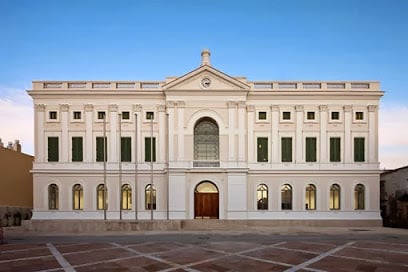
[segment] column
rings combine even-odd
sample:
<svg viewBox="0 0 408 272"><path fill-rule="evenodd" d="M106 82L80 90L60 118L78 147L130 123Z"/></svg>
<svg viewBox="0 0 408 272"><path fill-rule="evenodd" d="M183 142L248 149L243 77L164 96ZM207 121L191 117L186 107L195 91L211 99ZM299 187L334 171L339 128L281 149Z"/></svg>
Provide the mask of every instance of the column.
<svg viewBox="0 0 408 272"><path fill-rule="evenodd" d="M61 140L60 147L61 145L60 161L63 162L67 162L69 161L69 157L70 151L69 153L70 140L68 135L69 109L69 105L67 104L60 104L61 120Z"/></svg>
<svg viewBox="0 0 408 272"><path fill-rule="evenodd" d="M35 120L35 138L36 136L35 143L35 161L38 162L45 162L45 157L46 159L45 152L46 152L45 147L44 127L45 119L45 105L43 104L35 104L36 119Z"/></svg>
<svg viewBox="0 0 408 272"><path fill-rule="evenodd" d="M228 141L229 145L228 152L228 161L230 162L235 161L235 116L236 102L232 101L228 101L227 103L228 111Z"/></svg>
<svg viewBox="0 0 408 272"><path fill-rule="evenodd" d="M118 119L117 121L117 116L118 106L114 104L110 104L108 108L109 108L109 138L111 139L108 139L109 144L108 149L108 161L111 162L117 162L118 160L118 154L117 145L118 141L117 136L118 131L117 127Z"/></svg>
<svg viewBox="0 0 408 272"><path fill-rule="evenodd" d="M320 163L326 163L328 162L327 147L327 131L328 113L328 109L327 105L322 105L319 107L320 113Z"/></svg>
<svg viewBox="0 0 408 272"><path fill-rule="evenodd" d="M353 157L351 137L351 133L352 115L352 107L351 105L348 105L344 106L344 162L347 163L352 163L353 161Z"/></svg>
<svg viewBox="0 0 408 272"><path fill-rule="evenodd" d="M377 125L376 114L377 106L375 105L369 105L368 108L368 131L369 129L368 136L368 162L371 163L376 163L378 162L377 153L378 155L377 148L377 142L378 136Z"/></svg>
<svg viewBox="0 0 408 272"><path fill-rule="evenodd" d="M247 144L248 150L248 163L252 163L255 162L254 155L254 144L255 146L254 137L254 132L255 112L255 106L253 105L248 105L247 108L248 116L247 114L248 122L248 130L247 128L248 140Z"/></svg>
<svg viewBox="0 0 408 272"><path fill-rule="evenodd" d="M238 154L238 161L241 162L245 161L245 133L246 135L245 128L245 112L246 106L245 101L239 101L238 104Z"/></svg>
<svg viewBox="0 0 408 272"><path fill-rule="evenodd" d="M297 105L296 107L295 105L296 115L296 135L295 156L295 162L298 163L304 162L302 155L303 153L303 127L304 117L303 119L304 111L304 107L301 105Z"/></svg>
<svg viewBox="0 0 408 272"><path fill-rule="evenodd" d="M279 127L279 106L277 105L272 105L271 108L271 148L272 152L271 159L272 164L280 162L279 157L279 137L278 133Z"/></svg>
<svg viewBox="0 0 408 272"><path fill-rule="evenodd" d="M177 160L179 161L183 161L184 159L184 112L185 102L183 101L177 101L178 115L178 156Z"/></svg>
<svg viewBox="0 0 408 272"><path fill-rule="evenodd" d="M158 158L158 162L163 163L166 161L166 151L165 153L166 147L166 116L165 112L166 108L165 105L158 105L157 109L158 113L158 130L159 128L158 135L158 151L159 149Z"/></svg>
<svg viewBox="0 0 408 272"><path fill-rule="evenodd" d="M93 105L91 104L86 104L84 107L85 113L85 117L84 115L86 129L85 132L85 137L84 141L85 145L83 149L84 151L84 162L92 162L93 148Z"/></svg>
<svg viewBox="0 0 408 272"><path fill-rule="evenodd" d="M175 103L172 101L168 101L167 104L167 112L169 116L168 133L168 145L169 159L169 163L174 161L175 160L174 153L174 111Z"/></svg>
<svg viewBox="0 0 408 272"><path fill-rule="evenodd" d="M138 162L142 162L142 142L141 129L142 115L141 110L142 112L142 106L139 104L133 104L133 113L136 114L137 114L137 119L134 121L137 122L137 126L136 130L135 137L137 137L137 142L136 146L132 147L135 149L136 147L136 152L133 152L134 155L137 151L137 158Z"/></svg>

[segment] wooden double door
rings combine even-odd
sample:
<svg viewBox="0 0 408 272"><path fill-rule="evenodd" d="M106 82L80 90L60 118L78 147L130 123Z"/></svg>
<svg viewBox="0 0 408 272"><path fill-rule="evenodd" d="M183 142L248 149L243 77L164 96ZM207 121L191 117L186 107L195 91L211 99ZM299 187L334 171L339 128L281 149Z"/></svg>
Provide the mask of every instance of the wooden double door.
<svg viewBox="0 0 408 272"><path fill-rule="evenodd" d="M219 193L217 192L213 192L209 193L205 192L195 192L194 199L195 218L203 218L218 219L219 217Z"/></svg>

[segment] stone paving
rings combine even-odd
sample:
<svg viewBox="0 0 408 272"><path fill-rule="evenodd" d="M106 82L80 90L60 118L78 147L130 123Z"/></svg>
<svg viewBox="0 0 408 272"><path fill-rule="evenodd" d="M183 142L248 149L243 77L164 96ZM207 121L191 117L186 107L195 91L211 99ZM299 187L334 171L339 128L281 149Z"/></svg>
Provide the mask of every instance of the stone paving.
<svg viewBox="0 0 408 272"><path fill-rule="evenodd" d="M283 236L281 240L257 242L233 240L190 242L167 241L121 242L90 243L86 242L76 243L13 243L0 245L0 271L132 271L256 271L404 271L408 271L408 241L403 239L391 242L384 241L328 239L320 240L287 239Z"/></svg>

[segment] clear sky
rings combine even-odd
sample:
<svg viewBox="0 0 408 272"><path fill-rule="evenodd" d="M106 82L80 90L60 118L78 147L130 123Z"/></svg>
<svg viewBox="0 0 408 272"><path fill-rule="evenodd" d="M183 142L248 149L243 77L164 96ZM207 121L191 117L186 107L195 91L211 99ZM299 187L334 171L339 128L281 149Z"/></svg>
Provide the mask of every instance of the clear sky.
<svg viewBox="0 0 408 272"><path fill-rule="evenodd" d="M408 89L408 1L404 0L265 0L239 1L203 0L185 1L170 0L155 1L105 0L60 1L0 0L0 137L6 142L21 139L24 152L33 154L33 128L32 103L24 91L30 88L32 80L162 80L167 76L181 75L197 67L200 62L200 53L203 48L210 48L212 65L232 76L245 76L250 80L379 80L386 95L382 98L380 128L380 159L383 167L392 168L408 164Z"/></svg>

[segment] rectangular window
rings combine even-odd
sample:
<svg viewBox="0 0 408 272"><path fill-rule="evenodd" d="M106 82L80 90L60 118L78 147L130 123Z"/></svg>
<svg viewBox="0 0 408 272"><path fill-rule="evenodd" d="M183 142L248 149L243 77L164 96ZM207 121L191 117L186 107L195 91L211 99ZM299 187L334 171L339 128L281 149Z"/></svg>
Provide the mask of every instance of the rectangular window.
<svg viewBox="0 0 408 272"><path fill-rule="evenodd" d="M258 112L258 120L266 120L267 118L267 113L264 111L260 112Z"/></svg>
<svg viewBox="0 0 408 272"><path fill-rule="evenodd" d="M146 112L146 120L154 120L154 112Z"/></svg>
<svg viewBox="0 0 408 272"><path fill-rule="evenodd" d="M131 162L131 137L122 137L121 140L121 161L124 162Z"/></svg>
<svg viewBox="0 0 408 272"><path fill-rule="evenodd" d="M257 161L260 162L267 162L268 160L268 138L264 137L258 137L257 140Z"/></svg>
<svg viewBox="0 0 408 272"><path fill-rule="evenodd" d="M283 112L282 115L282 120L290 120L291 118L291 112Z"/></svg>
<svg viewBox="0 0 408 272"><path fill-rule="evenodd" d="M49 119L52 120L56 120L57 118L57 112L55 111L50 111L49 114Z"/></svg>
<svg viewBox="0 0 408 272"><path fill-rule="evenodd" d="M48 137L48 161L51 162L58 162L59 160L59 141L58 137Z"/></svg>
<svg viewBox="0 0 408 272"><path fill-rule="evenodd" d="M362 112L356 112L355 115L355 119L358 120L363 120L364 118L364 113Z"/></svg>
<svg viewBox="0 0 408 272"><path fill-rule="evenodd" d="M364 162L365 160L365 138L361 137L358 137L354 138L354 161L357 162Z"/></svg>
<svg viewBox="0 0 408 272"><path fill-rule="evenodd" d="M331 137L330 140L330 162L340 162L341 160L341 156L340 154L341 150L341 146L340 137Z"/></svg>
<svg viewBox="0 0 408 272"><path fill-rule="evenodd" d="M307 120L315 120L315 112L307 112Z"/></svg>
<svg viewBox="0 0 408 272"><path fill-rule="evenodd" d="M82 162L83 160L83 141L82 137L72 137L72 161L75 162Z"/></svg>
<svg viewBox="0 0 408 272"><path fill-rule="evenodd" d="M152 141L152 146L151 143L151 139L150 137L146 137L145 140L145 162L150 162L152 157L152 161L155 162L156 160L156 140L153 136ZM154 156L151 156L152 155Z"/></svg>
<svg viewBox="0 0 408 272"><path fill-rule="evenodd" d="M316 150L316 145L317 139L314 137L306 137L306 162L315 162L317 161Z"/></svg>
<svg viewBox="0 0 408 272"><path fill-rule="evenodd" d="M96 161L98 162L102 162L107 160L107 139L105 136L105 140L104 142L104 137L96 137ZM104 144L105 141L105 146ZM105 158L104 156L105 153Z"/></svg>
<svg viewBox="0 0 408 272"><path fill-rule="evenodd" d="M331 112L331 120L339 120L339 112L335 111Z"/></svg>
<svg viewBox="0 0 408 272"><path fill-rule="evenodd" d="M130 118L130 113L128 112L122 112L122 120L129 120Z"/></svg>
<svg viewBox="0 0 408 272"><path fill-rule="evenodd" d="M105 112L103 111L98 111L97 114L97 116L99 120L103 120L105 117Z"/></svg>
<svg viewBox="0 0 408 272"><path fill-rule="evenodd" d="M281 140L281 148L282 162L292 162L292 138L290 137L282 137Z"/></svg>
<svg viewBox="0 0 408 272"><path fill-rule="evenodd" d="M73 114L73 119L76 120L80 120L81 118L81 112L79 111L74 111Z"/></svg>

